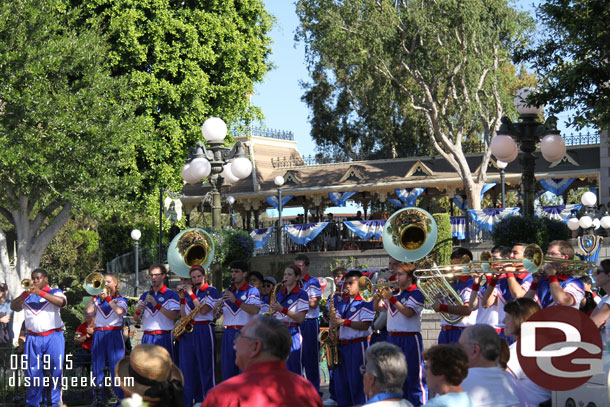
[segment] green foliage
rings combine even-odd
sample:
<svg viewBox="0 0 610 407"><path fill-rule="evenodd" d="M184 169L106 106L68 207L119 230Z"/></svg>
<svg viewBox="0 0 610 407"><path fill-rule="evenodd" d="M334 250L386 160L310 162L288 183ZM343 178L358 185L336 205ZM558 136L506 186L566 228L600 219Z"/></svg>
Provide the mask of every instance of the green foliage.
<svg viewBox="0 0 610 407"><path fill-rule="evenodd" d="M537 13L539 20L544 27L542 39L532 48L523 50L516 55L517 60L530 62L542 77L538 95L534 99L539 105L550 105L550 113L559 113L573 108L576 112L572 117L572 123L580 127L592 124L605 129L610 123L610 89L607 85L610 81L610 62L608 58L608 44L610 44L610 30L608 22L610 15L610 9L606 0L583 0L579 1L561 0L547 0L541 3Z"/></svg>
<svg viewBox="0 0 610 407"><path fill-rule="evenodd" d="M533 216L512 216L510 217L505 217L495 224L492 234L494 245L500 245L510 247L519 242L524 243L536 243L545 251L550 241L557 240L567 240L570 236L570 232L566 225L559 221Z"/></svg>
<svg viewBox="0 0 610 407"><path fill-rule="evenodd" d="M150 223L128 224L105 221L100 223L98 227L100 238L100 248L102 259L102 263L105 267L106 262L110 261L116 257L134 250L134 242L131 238L131 231L134 229L139 229L142 235L139 241L140 248L152 247L158 245L158 236L159 230L157 225ZM166 242L168 240L166 235L164 234Z"/></svg>
<svg viewBox="0 0 610 407"><path fill-rule="evenodd" d="M432 215L437 224L438 232L438 238L432 253L436 253L436 264L450 264L450 258L453 246L452 234L451 232L450 215L447 213L436 213Z"/></svg>
<svg viewBox="0 0 610 407"><path fill-rule="evenodd" d="M213 237L215 244L214 258L212 267L220 267L222 270L222 282L224 287L228 286L231 281L230 271L228 267L232 261L240 260L247 262L252 256L254 252L254 241L247 231L239 229L225 229L221 230L215 229L206 229L209 234Z"/></svg>
<svg viewBox="0 0 610 407"><path fill-rule="evenodd" d="M109 49L106 61L115 76L125 78L130 82L130 89L125 93L139 100L138 115L153 125L154 130L148 142L138 145L135 154L142 177L144 194L149 193L148 210L151 215L157 211L157 195L159 187L178 191L182 186L180 172L190 147L201 139L200 126L207 117L216 116L223 118L231 128L238 127L242 120L251 120L259 111L251 107L245 95L253 93L255 83L261 80L270 67L269 60L271 39L268 35L274 21L264 8L262 0L212 1L192 1L176 2L172 0L144 1L120 0L61 0L71 7L82 5L83 11L75 25L98 27L108 37ZM142 199L139 191L133 199Z"/></svg>
<svg viewBox="0 0 610 407"><path fill-rule="evenodd" d="M126 80L110 76L105 64L108 51L102 37L95 30L86 28L72 29L69 24L76 10L59 9L57 2L38 0L25 0L17 2L3 2L0 6L0 96L2 103L0 125L0 194L4 197L2 209L9 210L17 207L20 196L29 198L29 209L45 217L52 215L55 209L68 203L81 209L107 211L125 201L116 198L138 186L135 146L142 142L146 134L143 122L134 117L135 105L126 95L130 92Z"/></svg>
<svg viewBox="0 0 610 407"><path fill-rule="evenodd" d="M430 2L400 2L365 0L342 2L331 0L299 0L296 7L301 24L296 37L305 43L309 69L314 84L307 84L304 99L312 110L312 134L321 151L334 144L348 158L354 151L368 155L393 151L400 155L430 154L432 144L465 179L471 171L456 163L464 158L462 152L489 141L494 133L495 124L503 112L502 106L512 109L512 92L518 79L509 61L511 51L517 43L524 41L532 22L525 15L510 8L505 0L484 1L480 0ZM488 162L484 162L481 171L485 171Z"/></svg>
<svg viewBox="0 0 610 407"><path fill-rule="evenodd" d="M69 220L51 242L41 260L40 266L49 273L51 282L63 288L71 286L73 281L82 282L87 274L99 268L102 264L99 249L100 238L95 228L95 224L90 220L81 217L77 220Z"/></svg>

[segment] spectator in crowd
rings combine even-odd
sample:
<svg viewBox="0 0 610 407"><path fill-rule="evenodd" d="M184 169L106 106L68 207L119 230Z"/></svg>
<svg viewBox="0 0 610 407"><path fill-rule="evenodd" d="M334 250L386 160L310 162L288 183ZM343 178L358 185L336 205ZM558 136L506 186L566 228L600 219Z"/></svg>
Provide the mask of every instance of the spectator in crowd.
<svg viewBox="0 0 610 407"><path fill-rule="evenodd" d="M291 335L287 326L275 318L257 315L242 328L235 339L236 359L235 364L244 372L223 382L211 389L201 407L231 407L235 406L246 407L291 407L295 406L306 407L322 407L322 401L317 391L309 381L302 377L287 370L285 362L289 356L292 343Z"/></svg>
<svg viewBox="0 0 610 407"><path fill-rule="evenodd" d="M13 312L10 308L10 302L7 301L8 289L6 283L0 283L0 363L5 363L8 359L12 349L12 340L13 338L11 326L12 316Z"/></svg>
<svg viewBox="0 0 610 407"><path fill-rule="evenodd" d="M610 294L606 294L602 299L602 300L592 314L591 318L596 325L600 327L609 322L610 314ZM601 261L600 265L596 271L596 282L597 286L603 289L606 293L610 293L610 258L605 260Z"/></svg>
<svg viewBox="0 0 610 407"><path fill-rule="evenodd" d="M405 356L401 349L395 345L385 342L379 342L368 348L366 352L366 361L362 368L364 391L368 398L367 407L413 407L410 402L402 398L403 389L403 385L407 376L407 366Z"/></svg>
<svg viewBox="0 0 610 407"><path fill-rule="evenodd" d="M510 356L507 363L507 371L513 375L518 380L528 402L532 406L537 406L541 403L551 399L551 391L543 388L532 382L522 370L518 359L517 350L517 343L515 342L509 346ZM504 305L505 317L505 334L516 341L519 337L521 324L526 321L541 308L534 300L526 298L519 298Z"/></svg>
<svg viewBox="0 0 610 407"><path fill-rule="evenodd" d="M462 383L462 388L467 392L475 407L520 407L521 403L514 387L507 373L498 366L498 360L501 349L501 339L490 325L476 324L465 329L459 339L459 344L466 353L468 358L469 368L468 374Z"/></svg>
<svg viewBox="0 0 610 407"><path fill-rule="evenodd" d="M337 250L337 246L339 235L339 229L337 224L332 213L329 212L327 220L328 224L326 228L325 251L333 251Z"/></svg>
<svg viewBox="0 0 610 407"><path fill-rule="evenodd" d="M585 293L584 297L581 302L579 310L590 316L594 310L601 301L601 299L596 293L592 291L592 280L589 275L585 275L580 277L580 279L583 283Z"/></svg>
<svg viewBox="0 0 610 407"><path fill-rule="evenodd" d="M133 347L133 342L134 340L133 333L131 330L131 323L129 319L130 318L124 318L123 323L123 334L125 345L125 354L129 354L131 351Z"/></svg>
<svg viewBox="0 0 610 407"><path fill-rule="evenodd" d="M91 363L91 350L93 339L93 335L95 331L94 319L82 323L77 327L75 332L74 341L78 346L77 350L75 352L74 362L77 364L84 364Z"/></svg>
<svg viewBox="0 0 610 407"><path fill-rule="evenodd" d="M148 407L174 407L183 405L183 386L184 378L179 368L174 364L168 351L163 347L151 344L142 344L135 347L129 356L126 356L117 363L115 370L115 376L118 380L121 388L124 392L126 397L141 397Z"/></svg>
<svg viewBox="0 0 610 407"><path fill-rule="evenodd" d="M468 374L468 358L464 351L458 345L437 345L432 347L424 353L425 367L425 375L430 392L437 395L427 403L424 407L472 407L472 401L468 395L461 386L461 384Z"/></svg>

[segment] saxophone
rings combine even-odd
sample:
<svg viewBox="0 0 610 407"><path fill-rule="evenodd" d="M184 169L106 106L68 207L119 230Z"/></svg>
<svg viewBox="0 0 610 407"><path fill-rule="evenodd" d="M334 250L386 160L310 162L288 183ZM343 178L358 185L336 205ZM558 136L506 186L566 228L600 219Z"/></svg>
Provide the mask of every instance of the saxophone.
<svg viewBox="0 0 610 407"><path fill-rule="evenodd" d="M274 286L270 295L269 307L269 311L267 312L262 313L262 315L267 316L272 316L276 313L275 312L271 310L271 306L276 303L277 303L277 298L276 300L277 294L278 289L279 290L280 286L284 285L285 281L280 281L282 282L278 283Z"/></svg>
<svg viewBox="0 0 610 407"><path fill-rule="evenodd" d="M201 300L200 304L193 309L189 314L179 320L172 330L172 334L176 339L186 332L192 332L194 328L192 321L195 316L200 312L202 308L206 305L205 300L210 292L208 292L205 297Z"/></svg>
<svg viewBox="0 0 610 407"><path fill-rule="evenodd" d="M335 369L340 363L339 352L338 329L339 328L332 323L336 320L336 309L334 305L336 294L329 298L330 303L329 306L329 327L328 331L322 331L319 336L319 341L324 344L325 353L329 370L330 369Z"/></svg>

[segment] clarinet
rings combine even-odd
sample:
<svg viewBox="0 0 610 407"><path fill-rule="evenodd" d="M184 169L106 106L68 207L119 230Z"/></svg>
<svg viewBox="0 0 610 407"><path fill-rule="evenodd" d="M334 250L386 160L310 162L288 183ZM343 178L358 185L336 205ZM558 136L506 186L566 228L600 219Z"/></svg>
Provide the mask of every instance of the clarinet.
<svg viewBox="0 0 610 407"><path fill-rule="evenodd" d="M148 294L153 295L154 293L154 284L151 284L149 289ZM134 327L137 329L140 329L141 327L141 320L143 319L141 319L136 323L134 323ZM142 317L140 318L143 318L143 314Z"/></svg>

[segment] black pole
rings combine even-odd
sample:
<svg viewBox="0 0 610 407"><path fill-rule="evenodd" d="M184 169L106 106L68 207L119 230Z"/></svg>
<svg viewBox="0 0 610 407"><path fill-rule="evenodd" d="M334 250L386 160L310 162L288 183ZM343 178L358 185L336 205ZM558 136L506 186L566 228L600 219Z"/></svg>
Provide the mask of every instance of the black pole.
<svg viewBox="0 0 610 407"><path fill-rule="evenodd" d="M504 169L500 169L501 185L501 189L502 197L501 202L502 208L505 208L505 183L504 174L505 170Z"/></svg>
<svg viewBox="0 0 610 407"><path fill-rule="evenodd" d="M162 261L162 223L163 209L162 211L163 205L163 190L161 187L159 190L159 226L158 247L158 263L160 264Z"/></svg>

